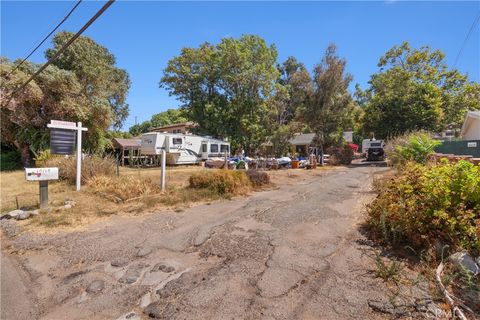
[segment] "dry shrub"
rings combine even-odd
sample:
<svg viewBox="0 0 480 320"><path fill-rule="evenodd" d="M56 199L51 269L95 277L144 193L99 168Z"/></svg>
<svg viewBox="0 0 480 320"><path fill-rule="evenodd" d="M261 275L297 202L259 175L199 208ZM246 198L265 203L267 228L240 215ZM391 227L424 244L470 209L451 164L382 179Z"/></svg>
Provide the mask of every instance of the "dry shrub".
<svg viewBox="0 0 480 320"><path fill-rule="evenodd" d="M330 156L328 162L331 165L349 165L353 159L354 157L354 153L352 149L347 145L344 145L340 146L334 146L327 149L327 154L331 155Z"/></svg>
<svg viewBox="0 0 480 320"><path fill-rule="evenodd" d="M475 254L480 253L480 192L480 167L463 160L453 164L443 161L438 165L428 167L413 163L408 163L402 173L388 180L376 182L378 196L367 206L368 212L368 222L374 232L392 244L403 244L416 248L433 248L438 241L446 244L454 250L467 250Z"/></svg>
<svg viewBox="0 0 480 320"><path fill-rule="evenodd" d="M258 187L264 186L270 184L270 178L268 174L266 172L254 170L250 170L246 171L247 176L252 184L253 186Z"/></svg>
<svg viewBox="0 0 480 320"><path fill-rule="evenodd" d="M152 180L133 176L123 176L119 177L105 176L99 175L101 176L95 176L88 180L88 184L94 192L102 193L111 196L117 197L123 200L123 201L134 198L144 196L160 193L161 189L158 183L154 183Z"/></svg>
<svg viewBox="0 0 480 320"><path fill-rule="evenodd" d="M91 178L99 176L113 176L116 171L116 163L114 158L110 156L102 157L95 155L89 155L82 160L81 177L82 183L86 183ZM68 183L75 184L76 180L76 157L55 157L45 161L45 167L59 167L59 178L68 182Z"/></svg>
<svg viewBox="0 0 480 320"><path fill-rule="evenodd" d="M208 170L192 174L189 179L189 187L197 189L208 189L214 193L224 196L227 195L241 195L246 194L250 191L251 183L244 171L218 170L213 171Z"/></svg>

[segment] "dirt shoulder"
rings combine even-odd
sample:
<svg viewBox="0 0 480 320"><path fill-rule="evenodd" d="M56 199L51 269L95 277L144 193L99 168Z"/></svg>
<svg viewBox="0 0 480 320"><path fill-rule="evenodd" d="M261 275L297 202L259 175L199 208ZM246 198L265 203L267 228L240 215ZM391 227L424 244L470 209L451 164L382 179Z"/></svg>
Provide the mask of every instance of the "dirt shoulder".
<svg viewBox="0 0 480 320"><path fill-rule="evenodd" d="M372 248L358 230L358 224L362 217L363 204L373 196L370 191L372 175L381 172L386 168L358 167L321 172L307 177L286 177L284 183L277 184L278 189L255 193L251 197L227 200L191 207L181 212L163 211L140 217L116 216L92 225L85 231L51 234L19 233L14 221L2 221L2 229L9 246L6 252L15 256L27 272L33 296L38 303L37 312L41 319L60 319L66 316L70 319L138 319L151 317L163 319L219 319L232 318L255 319L365 319L388 318L389 314L374 312L369 302L388 300L389 286L374 275L375 261L366 252Z"/></svg>

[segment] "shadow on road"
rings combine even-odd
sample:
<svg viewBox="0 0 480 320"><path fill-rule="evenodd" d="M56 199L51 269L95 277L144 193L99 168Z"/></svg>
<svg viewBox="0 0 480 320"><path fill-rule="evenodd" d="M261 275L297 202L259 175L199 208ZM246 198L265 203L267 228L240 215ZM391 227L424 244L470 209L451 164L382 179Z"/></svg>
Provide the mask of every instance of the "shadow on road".
<svg viewBox="0 0 480 320"><path fill-rule="evenodd" d="M357 159L353 161L352 162L348 167L350 168L361 167L368 167L372 166L377 167L387 167L387 162L385 161L367 161L364 159Z"/></svg>

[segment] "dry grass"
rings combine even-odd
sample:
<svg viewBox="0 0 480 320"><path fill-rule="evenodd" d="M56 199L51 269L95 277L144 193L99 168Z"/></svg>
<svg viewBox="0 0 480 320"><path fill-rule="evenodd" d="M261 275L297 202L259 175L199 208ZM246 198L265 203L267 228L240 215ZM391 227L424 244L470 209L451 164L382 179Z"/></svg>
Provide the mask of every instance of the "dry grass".
<svg viewBox="0 0 480 320"><path fill-rule="evenodd" d="M116 169L116 164L115 159L109 156L103 157L94 155L85 157L82 161L82 173L81 177L82 183L86 183L90 178L97 176L114 176ZM71 184L75 184L76 180L76 161L75 157L53 157L43 162L45 167L59 167L59 178L66 181Z"/></svg>
<svg viewBox="0 0 480 320"><path fill-rule="evenodd" d="M151 212L165 208L170 208L178 212L195 203L208 202L223 198L230 198L231 194L221 194L210 188L189 188L189 177L195 173L205 173L209 174L222 171L218 169L207 169L197 166L167 167L166 179L167 189L164 193L159 193L157 184L160 180L160 168L154 168L140 169L120 167L120 177L111 176L105 180L96 177L96 183L82 184L82 192L76 192L74 186L64 181L49 181L49 200L53 208L59 207L68 198L72 199L78 204L69 210L55 210L50 214L41 214L33 218L18 222L28 230L43 232L55 232L59 230L75 230L82 229L91 224L107 219L113 215L136 215ZM39 188L37 182L27 182L23 170L0 173L0 210L4 213L17 208L16 198L20 207L38 208ZM317 175L328 168L324 167L313 170L289 170L267 171L273 184L294 184ZM135 200L120 203L116 203L109 197L99 194L99 187L106 194L111 193L119 197L127 199L136 198ZM251 190L240 188L234 194L246 194ZM132 188L132 180L136 186ZM295 176L294 180L288 176Z"/></svg>
<svg viewBox="0 0 480 320"><path fill-rule="evenodd" d="M208 189L212 192L221 195L243 195L248 194L251 189L252 185L247 175L242 171L224 170L222 170L197 172L191 175L189 179L189 187L196 189Z"/></svg>
<svg viewBox="0 0 480 320"><path fill-rule="evenodd" d="M124 201L144 196L161 193L161 189L158 183L154 183L150 178L142 178L131 176L122 176L118 177L114 176L94 176L87 182L92 191L104 195L111 195Z"/></svg>

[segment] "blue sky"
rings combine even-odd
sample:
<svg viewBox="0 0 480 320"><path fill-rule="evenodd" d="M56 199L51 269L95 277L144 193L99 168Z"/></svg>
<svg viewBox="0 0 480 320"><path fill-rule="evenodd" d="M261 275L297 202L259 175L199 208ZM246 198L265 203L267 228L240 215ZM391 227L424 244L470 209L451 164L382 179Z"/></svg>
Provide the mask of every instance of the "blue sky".
<svg viewBox="0 0 480 320"><path fill-rule="evenodd" d="M354 77L352 87L358 82L364 89L371 74L376 72L379 57L392 46L407 39L414 47L425 45L442 50L446 55L447 63L452 66L466 36L475 18L480 12L480 1L462 2L407 2L390 0L374 2L163 2L117 1L84 34L106 47L116 56L118 66L127 70L131 78L132 84L129 94L130 116L124 125L125 129L137 122L149 119L152 114L178 106L178 102L163 89L158 88L158 84L168 60L179 53L182 47L195 47L206 41L216 43L223 37L232 36L237 37L243 34L258 34L270 44L276 44L280 62L292 55L304 63L310 71L320 60L327 45L332 42L336 43L340 55L347 59L347 69ZM42 2L1 1L1 55L14 59L23 57L58 23L75 3L58 1ZM480 81L480 33L478 24L462 51L457 68L468 74L472 80ZM76 32L104 3L84 1L66 22L62 29ZM31 58L32 62L46 62L42 52L51 45L48 41Z"/></svg>

